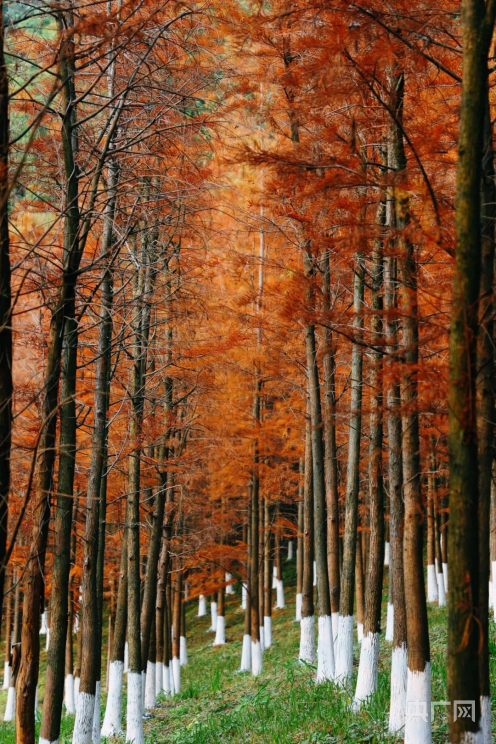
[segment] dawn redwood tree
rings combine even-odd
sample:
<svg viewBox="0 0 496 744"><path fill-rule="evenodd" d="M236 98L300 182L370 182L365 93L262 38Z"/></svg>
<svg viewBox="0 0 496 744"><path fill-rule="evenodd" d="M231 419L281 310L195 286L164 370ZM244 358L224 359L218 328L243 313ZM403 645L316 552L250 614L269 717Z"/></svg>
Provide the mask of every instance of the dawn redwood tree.
<svg viewBox="0 0 496 744"><path fill-rule="evenodd" d="M449 583L448 614L448 692L450 700L475 700L475 718L455 716L454 706L450 706L450 742L457 744L481 737L481 692L486 699L487 687L481 688L480 672L484 667L484 659L479 663L481 633L487 625L480 613L486 612L488 580L487 567L482 570L486 580L481 594L479 552L489 561L487 544L489 537L480 520L487 520L487 443L483 436L478 453L477 436L478 408L484 401L481 386L476 397L477 365L478 309L481 286L481 178L483 173L484 131L487 110L488 56L493 34L496 12L496 3L492 1L462 0L462 96L459 128L455 216L456 242L450 334L449 425L450 479L450 518L448 563ZM485 251L491 236L486 231L483 240ZM485 492L480 493L481 480ZM484 460L479 464L479 453ZM481 534L484 542L479 544Z"/></svg>
<svg viewBox="0 0 496 744"><path fill-rule="evenodd" d="M300 660L310 664L314 664L316 655L315 648L315 618L313 592L313 566L314 544L314 501L312 455L311 422L309 409L310 405L307 399L307 411L305 423L304 487L303 496L303 562L302 585L302 595L299 656Z"/></svg>

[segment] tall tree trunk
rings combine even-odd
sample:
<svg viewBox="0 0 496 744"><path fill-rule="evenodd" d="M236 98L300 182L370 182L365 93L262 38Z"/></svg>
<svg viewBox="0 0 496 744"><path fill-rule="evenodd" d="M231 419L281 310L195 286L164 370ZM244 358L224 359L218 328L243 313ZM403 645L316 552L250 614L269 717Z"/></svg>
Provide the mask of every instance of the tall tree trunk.
<svg viewBox="0 0 496 744"><path fill-rule="evenodd" d="M370 386L369 478L370 490L370 538L367 568L364 636L361 647L359 670L355 695L355 707L359 705L377 691L379 658L379 646L384 558L384 506L382 453L383 439L383 356L378 347L382 340L383 282L382 240L376 242L372 254L372 297L371 342L373 346L371 353ZM381 204L379 208L379 225L385 225L385 205Z"/></svg>
<svg viewBox="0 0 496 744"><path fill-rule="evenodd" d="M272 644L272 544L271 517L270 504L266 498L264 510L264 538L265 543L264 558L264 578L263 582L264 590L264 644L265 648L269 648Z"/></svg>
<svg viewBox="0 0 496 744"><path fill-rule="evenodd" d="M13 389L12 372L12 329L11 306L11 277L8 217L8 193L9 185L8 178L9 156L9 89L7 68L4 52L5 35L4 16L4 3L0 1L0 632L3 605L4 585L6 565L8 502L10 486L10 463L12 412L12 393Z"/></svg>
<svg viewBox="0 0 496 744"><path fill-rule="evenodd" d="M79 238L78 169L75 159L77 146L74 77L74 45L72 35L68 35L61 45L59 59L62 99L62 142L66 180L65 191L64 241L62 282L58 300L52 316L47 347L42 418L42 432L40 438L31 549L26 572L21 649L21 661L17 683L16 732L18 744L35 744L35 700L39 669L39 622L44 590L44 572L53 483L58 396L62 351L64 346L64 399L62 405L64 426L61 430L59 492L71 497L75 453L75 414L74 401L77 354L77 328L75 318L75 296L77 275L83 247ZM64 558L57 556L61 563L56 569L62 596L60 604L61 621L57 628L57 660L53 659L50 665L55 672L52 684L56 685L54 729L58 728L62 702L63 668L66 632L69 561L71 498L63 511L63 544ZM57 15L61 32L73 23L72 12Z"/></svg>
<svg viewBox="0 0 496 744"><path fill-rule="evenodd" d="M337 635L339 612L340 588L339 541L338 463L336 442L335 379L335 363L331 328L326 326L323 333L324 353L323 362L324 384L324 429L325 451L326 498L327 512L327 554L330 598L334 639ZM331 303L329 253L325 251L323 255L323 308L325 313L330 314ZM330 324L330 318L326 318L326 323Z"/></svg>
<svg viewBox="0 0 496 744"><path fill-rule="evenodd" d="M356 340L352 347L351 378L350 424L349 431L345 521L343 553L343 564L341 574L340 601L340 613L338 631L336 661L336 678L339 684L347 684L352 675L353 663L353 617L354 577L356 554L359 477L360 440L361 436L362 378L363 354L360 344L363 332L364 262L362 254L357 254L355 260L354 297L354 336Z"/></svg>
<svg viewBox="0 0 496 744"><path fill-rule="evenodd" d="M303 546L303 565L302 596L299 659L312 665L315 661L315 618L313 594L313 563L314 541L314 512L311 426L308 397L305 432L304 488Z"/></svg>
<svg viewBox="0 0 496 744"><path fill-rule="evenodd" d="M302 458L300 461L300 477L298 511L298 528L296 562L297 574L296 597L296 614L295 618L297 622L301 621L302 588L303 582L303 558L304 508L303 494L304 490L303 480L304 476L304 462Z"/></svg>
<svg viewBox="0 0 496 744"><path fill-rule="evenodd" d="M252 675L257 676L262 672L262 652L260 634L259 589L259 463L258 434L257 430L254 446L253 466L251 488L251 522L250 535L251 539L249 568L250 580L251 612L251 637L252 641L251 648ZM262 383L258 376L255 383L255 390L253 410L253 417L256 428L260 424L260 396Z"/></svg>
<svg viewBox="0 0 496 744"><path fill-rule="evenodd" d="M316 343L315 326L311 321L305 328L305 340L311 427L314 501L314 532L318 598L318 624L317 683L335 678L335 668L327 556L326 488L325 479L322 413ZM315 309L314 294L312 279L315 269L315 258L306 250L304 260L306 278L309 282L306 301L308 313L313 313Z"/></svg>
<svg viewBox="0 0 496 744"><path fill-rule="evenodd" d="M486 83L481 196L481 268L479 292L477 355L477 418L479 493L479 588L478 609L482 640L482 648L479 655L480 692L483 744L492 744L489 651L489 600L488 591L490 575L490 510L492 465L494 454L494 427L495 423L494 388L494 272L495 248L496 193L492 126L489 99L489 87Z"/></svg>
<svg viewBox="0 0 496 744"><path fill-rule="evenodd" d="M248 507L247 542L246 585L247 589L246 594L246 601L244 623L244 629L241 664L240 671L245 672L251 671L251 580L250 576L251 564L251 486Z"/></svg>
<svg viewBox="0 0 496 744"><path fill-rule="evenodd" d="M11 669L11 650L12 628L12 591L13 584L11 571L6 570L5 593L6 599L5 603L6 607L5 616L5 646L4 665L3 682L2 689L7 691L10 685Z"/></svg>

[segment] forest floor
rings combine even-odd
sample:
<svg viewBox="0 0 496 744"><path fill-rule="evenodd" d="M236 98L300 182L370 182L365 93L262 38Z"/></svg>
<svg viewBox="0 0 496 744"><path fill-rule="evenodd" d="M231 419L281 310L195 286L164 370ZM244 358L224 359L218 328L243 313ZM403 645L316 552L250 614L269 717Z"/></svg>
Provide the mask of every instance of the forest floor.
<svg viewBox="0 0 496 744"><path fill-rule="evenodd" d="M213 634L209 633L210 617L197 618L197 600L188 603L187 626L189 664L182 668L182 692L170 701L160 696L155 712L145 722L146 744L169 742L176 744L263 744L351 744L355 742L388 743L403 741L387 735L391 644L381 640L379 688L375 697L356 714L350 706L358 669L359 647L355 647L355 670L352 688L343 691L330 683L318 685L314 683L315 669L298 663L299 625L294 621L295 603L295 565L293 561L284 565L287 607L273 612L273 646L265 652L263 672L257 679L239 672L244 618L238 595L227 595L226 620L226 646L212 647ZM446 610L429 606L429 625L431 644L433 701L446 701ZM443 744L448 741L446 707L438 706L433 722L433 742ZM492 686L496 685L496 625L491 623L490 647ZM0 744L14 744L14 730L11 724L0 723ZM70 744L74 717L65 717L59 744ZM2 717L7 693L0 691L0 711ZM386 600L382 624L385 629ZM496 734L496 720L492 730ZM40 706L43 693L40 688ZM42 666L46 656L43 652Z"/></svg>

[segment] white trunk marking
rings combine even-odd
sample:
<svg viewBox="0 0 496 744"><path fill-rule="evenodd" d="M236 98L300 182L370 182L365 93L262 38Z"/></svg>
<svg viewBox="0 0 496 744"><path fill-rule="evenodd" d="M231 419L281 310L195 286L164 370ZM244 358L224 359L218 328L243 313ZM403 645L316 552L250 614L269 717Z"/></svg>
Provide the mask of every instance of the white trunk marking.
<svg viewBox="0 0 496 744"><path fill-rule="evenodd" d="M145 710L149 710L155 708L156 704L156 668L157 664L149 660L147 663L146 679L145 686L145 697L144 706Z"/></svg>
<svg viewBox="0 0 496 744"><path fill-rule="evenodd" d="M390 543L386 541L385 545L384 562L384 566L388 567L390 564Z"/></svg>
<svg viewBox="0 0 496 744"><path fill-rule="evenodd" d="M93 728L93 724L95 701L95 696L89 693L80 691L78 697L78 701L75 722L73 731L72 744L90 744Z"/></svg>
<svg viewBox="0 0 496 744"><path fill-rule="evenodd" d="M126 640L125 644L124 655L124 674L127 674L129 671L129 650L128 643Z"/></svg>
<svg viewBox="0 0 496 744"><path fill-rule="evenodd" d="M178 694L181 690L181 673L180 660L175 656L172 661L172 676L174 688L174 694Z"/></svg>
<svg viewBox="0 0 496 744"><path fill-rule="evenodd" d="M312 664L316 661L315 634L315 618L313 615L308 617L302 617L300 625L300 638L299 657L300 661Z"/></svg>
<svg viewBox="0 0 496 744"><path fill-rule="evenodd" d="M431 731L431 671L430 664L428 661L423 672L407 670L407 687L406 702L404 744L431 744L432 740Z"/></svg>
<svg viewBox="0 0 496 744"><path fill-rule="evenodd" d="M289 540L288 545L288 549L287 560L289 561L293 560L293 541L291 540Z"/></svg>
<svg viewBox="0 0 496 744"><path fill-rule="evenodd" d="M48 627L46 634L46 639L45 650L48 651L50 646L50 630Z"/></svg>
<svg viewBox="0 0 496 744"><path fill-rule="evenodd" d="M217 618L217 622L216 635L214 640L213 645L223 645L226 643L225 636L225 617L219 615Z"/></svg>
<svg viewBox="0 0 496 744"><path fill-rule="evenodd" d="M207 605L205 596L202 593L199 597L198 617L202 617L207 615Z"/></svg>
<svg viewBox="0 0 496 744"><path fill-rule="evenodd" d="M8 690L6 706L4 716L4 722L9 722L15 719L16 698L15 697L15 687L10 686Z"/></svg>
<svg viewBox="0 0 496 744"><path fill-rule="evenodd" d="M77 710L80 682L80 677L74 677L74 694L75 706Z"/></svg>
<svg viewBox="0 0 496 744"><path fill-rule="evenodd" d="M217 602L213 601L211 603L211 627L208 632L216 632L217 628Z"/></svg>
<svg viewBox="0 0 496 744"><path fill-rule="evenodd" d="M59 739L54 740L56 741L51 742L43 737L40 736L38 742L38 744L59 744Z"/></svg>
<svg viewBox="0 0 496 744"><path fill-rule="evenodd" d="M8 661L7 660L4 664L3 684L2 689L4 690L8 690L10 685L11 673L11 668Z"/></svg>
<svg viewBox="0 0 496 744"><path fill-rule="evenodd" d="M480 700L481 708L481 722L482 740L482 744L492 744L491 717L491 697L481 696Z"/></svg>
<svg viewBox="0 0 496 744"><path fill-rule="evenodd" d="M234 589L232 584L228 584L226 587L226 594L232 594L234 593ZM226 572L225 575L225 581L227 582L232 580L232 577L231 573Z"/></svg>
<svg viewBox="0 0 496 744"><path fill-rule="evenodd" d="M163 662L157 660L155 668L156 675L155 673L155 683L156 695L159 695L163 688L163 674L164 676L163 667Z"/></svg>
<svg viewBox="0 0 496 744"><path fill-rule="evenodd" d="M437 574L438 598L438 603L439 607L446 606L446 597L444 583L444 577L442 572Z"/></svg>
<svg viewBox="0 0 496 744"><path fill-rule="evenodd" d="M263 664L262 657L262 651L261 646L259 641L253 642L252 640L251 646L251 650L252 672L253 676L257 676L261 673Z"/></svg>
<svg viewBox="0 0 496 744"><path fill-rule="evenodd" d="M443 567L444 585L445 591L447 594L448 590L448 565L445 563L443 563Z"/></svg>
<svg viewBox="0 0 496 744"><path fill-rule="evenodd" d="M187 641L185 636L180 636L180 663L183 667L184 666L188 664Z"/></svg>
<svg viewBox="0 0 496 744"><path fill-rule="evenodd" d="M251 636L248 634L244 634L243 639L242 650L241 663L240 672L247 672L251 671Z"/></svg>
<svg viewBox="0 0 496 744"><path fill-rule="evenodd" d="M101 684L100 680L96 682L96 686L94 708L93 720L92 739L93 744L100 744L101 738L101 733L100 729L101 723Z"/></svg>
<svg viewBox="0 0 496 744"><path fill-rule="evenodd" d="M313 586L315 587L317 584L317 568L316 561L314 561L313 564Z"/></svg>
<svg viewBox="0 0 496 744"><path fill-rule="evenodd" d="M242 609L246 609L247 601L247 586L244 582L242 585L242 598L241 607Z"/></svg>
<svg viewBox="0 0 496 744"><path fill-rule="evenodd" d="M316 681L318 683L334 679L335 673L335 666L332 621L331 616L318 616L318 648L317 657L318 663Z"/></svg>
<svg viewBox="0 0 496 744"><path fill-rule="evenodd" d="M170 667L163 664L163 690L166 696L169 696L171 693Z"/></svg>
<svg viewBox="0 0 496 744"><path fill-rule="evenodd" d="M331 615L332 619L333 637L334 644L336 644L338 634L339 622L339 612L336 612Z"/></svg>
<svg viewBox="0 0 496 744"><path fill-rule="evenodd" d="M367 633L363 639L361 647L359 667L357 682L354 701L354 709L359 710L362 702L366 700L377 691L379 653L379 633Z"/></svg>
<svg viewBox="0 0 496 744"><path fill-rule="evenodd" d="M47 622L47 613L45 610L42 614L40 632L41 635L46 635L48 629Z"/></svg>
<svg viewBox="0 0 496 744"><path fill-rule="evenodd" d="M362 643L364 635L363 624L364 623L358 622L357 623L357 639L360 644Z"/></svg>
<svg viewBox="0 0 496 744"><path fill-rule="evenodd" d="M74 687L74 677L71 673L65 676L64 687L64 703L66 710L68 714L75 714L76 710L75 702Z"/></svg>
<svg viewBox="0 0 496 744"><path fill-rule="evenodd" d="M134 742L134 744L144 744L143 721L143 710L142 673L129 671L128 674L127 697L127 703L126 722L127 726L126 733L126 742Z"/></svg>
<svg viewBox="0 0 496 744"><path fill-rule="evenodd" d="M122 733L121 720L122 698L123 674L124 665L122 661L111 661L109 669L109 680L107 701L103 724L101 731L101 736L108 738L120 735Z"/></svg>
<svg viewBox="0 0 496 744"><path fill-rule="evenodd" d="M276 584L276 598L277 596L276 605L276 609L283 609L285 606L285 601L283 581L282 579L277 579Z"/></svg>
<svg viewBox="0 0 496 744"><path fill-rule="evenodd" d="M406 644L393 648L392 654L391 675L391 692L390 703L389 726L389 732L395 734L403 730L405 723L406 691L407 683L407 653Z"/></svg>
<svg viewBox="0 0 496 744"><path fill-rule="evenodd" d="M385 640L389 642L393 642L394 632L394 606L392 602L388 602L387 613L387 620L386 625Z"/></svg>
<svg viewBox="0 0 496 744"><path fill-rule="evenodd" d="M272 646L272 619L268 616L264 616L264 648L266 649Z"/></svg>
<svg viewBox="0 0 496 744"><path fill-rule="evenodd" d="M297 593L296 596L296 608L295 621L300 623L301 619L302 596L302 594L301 593Z"/></svg>
<svg viewBox="0 0 496 744"><path fill-rule="evenodd" d="M338 634L336 648L336 681L341 686L347 685L353 673L353 616L344 616L340 615L339 619Z"/></svg>
<svg viewBox="0 0 496 744"><path fill-rule="evenodd" d="M427 602L436 602L438 599L438 591L435 566L432 564L427 565Z"/></svg>
<svg viewBox="0 0 496 744"><path fill-rule="evenodd" d="M275 564L273 566L273 572L272 589L276 589L277 585L277 568Z"/></svg>

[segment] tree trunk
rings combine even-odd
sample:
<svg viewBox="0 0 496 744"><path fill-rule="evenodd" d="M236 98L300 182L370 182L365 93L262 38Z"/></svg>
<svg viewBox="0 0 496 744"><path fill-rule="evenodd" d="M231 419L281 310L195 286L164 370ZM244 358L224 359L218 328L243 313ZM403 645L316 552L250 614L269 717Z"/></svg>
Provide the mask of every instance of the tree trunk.
<svg viewBox="0 0 496 744"><path fill-rule="evenodd" d="M340 601L340 613L338 631L336 661L336 678L339 684L346 684L351 677L353 666L353 616L354 576L356 556L360 446L361 432L362 380L363 353L360 343L363 333L364 269L364 260L362 254L357 254L355 261L354 296L354 336L357 342L352 345L350 421L349 431L345 521L343 553L343 564L341 574Z"/></svg>
<svg viewBox="0 0 496 744"><path fill-rule="evenodd" d="M7 538L8 502L10 487L10 463L12 412L12 334L11 303L11 269L10 264L8 199L9 139L9 89L7 67L4 54L5 33L4 18L4 4L0 1L0 632L2 619Z"/></svg>
<svg viewBox="0 0 496 744"><path fill-rule="evenodd" d="M272 551L271 512L268 500L266 498L264 512L264 530L265 540L264 563L264 579L263 583L264 589L264 644L265 648L269 648L272 644L272 561L271 559Z"/></svg>
<svg viewBox="0 0 496 744"><path fill-rule="evenodd" d="M339 541L338 467L336 442L335 379L335 366L332 336L331 329L325 326L323 339L324 347L323 369L324 375L324 425L327 525L327 557L331 608L333 628L333 636L336 638L339 614L340 585ZM323 255L323 308L325 313L329 314L331 305L329 254L326 250ZM330 323L329 317L326 323Z"/></svg>
<svg viewBox="0 0 496 744"><path fill-rule="evenodd" d="M257 677L262 671L262 652L260 640L259 588L259 463L258 438L255 438L251 490L251 524L250 535L251 539L249 568L250 580L251 612L251 637L252 641L251 648L252 674ZM257 377L254 398L253 417L257 428L260 421L260 403L261 381Z"/></svg>
<svg viewBox="0 0 496 744"><path fill-rule="evenodd" d="M303 565L302 596L299 659L312 665L315 661L315 625L313 591L313 564L314 530L313 481L311 426L309 411L309 403L307 398L307 408L305 436L304 487L303 547Z"/></svg>
<svg viewBox="0 0 496 744"><path fill-rule="evenodd" d="M370 414L369 473L370 495L369 519L370 523L370 536L366 586L367 586L364 625L364 636L361 647L359 670L355 695L355 706L360 706L361 702L368 698L377 691L379 658L379 646L384 558L384 506L382 453L383 441L383 386L382 351L376 350L382 339L383 283L383 267L382 244L377 240L372 255L372 298L371 343L376 346L371 350L370 389ZM379 210L379 225L385 225L385 211L381 203Z"/></svg>

